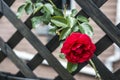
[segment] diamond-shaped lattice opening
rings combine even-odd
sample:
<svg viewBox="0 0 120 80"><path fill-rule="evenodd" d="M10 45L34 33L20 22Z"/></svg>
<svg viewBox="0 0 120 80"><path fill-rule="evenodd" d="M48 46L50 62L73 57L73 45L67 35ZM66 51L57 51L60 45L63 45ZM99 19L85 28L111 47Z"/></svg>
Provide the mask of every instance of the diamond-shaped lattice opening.
<svg viewBox="0 0 120 80"><path fill-rule="evenodd" d="M106 58L108 58L113 55L114 55L114 45L112 45L106 49L103 53L99 55L99 57L103 63L104 62L108 59Z"/></svg>
<svg viewBox="0 0 120 80"><path fill-rule="evenodd" d="M115 23L116 19L116 10L117 4L116 6L117 0L109 0L100 8L103 13L114 23Z"/></svg>
<svg viewBox="0 0 120 80"><path fill-rule="evenodd" d="M80 73L80 74L75 75L76 80L80 80L78 79L85 80L96 80L95 77L94 77L90 75L85 75Z"/></svg>
<svg viewBox="0 0 120 80"><path fill-rule="evenodd" d="M58 75L54 69L48 66L44 65L39 65L33 72L39 77L51 79L53 79Z"/></svg>
<svg viewBox="0 0 120 80"><path fill-rule="evenodd" d="M109 70L111 71L115 68L113 68L113 59L111 60L110 58L114 56L115 55L114 48L116 46L112 45L111 46L107 48L104 52L101 53L98 57Z"/></svg>
<svg viewBox="0 0 120 80"><path fill-rule="evenodd" d="M33 57L37 52L25 38L22 40L21 41L21 42L17 44L17 45L14 50L15 50L18 55L18 56L22 57L22 56L27 59L30 60L32 57L33 59Z"/></svg>
<svg viewBox="0 0 120 80"><path fill-rule="evenodd" d="M8 40L12 35L12 33L13 35L16 30L10 22L3 16L0 20L0 37L2 37L5 41L9 41Z"/></svg>
<svg viewBox="0 0 120 80"><path fill-rule="evenodd" d="M16 74L19 70L15 65L10 59L7 58L3 60L0 64L0 71L9 73Z"/></svg>
<svg viewBox="0 0 120 80"><path fill-rule="evenodd" d="M47 26L40 26L34 29L32 29L32 31L34 34L34 36L35 34L37 38L45 45L49 42L49 39L50 41L52 37L53 39L54 34L49 34L49 27Z"/></svg>
<svg viewBox="0 0 120 80"><path fill-rule="evenodd" d="M92 38L93 42L95 43L101 39L105 34L103 30L90 18L89 17L90 22L88 23L92 26L94 33L94 34Z"/></svg>

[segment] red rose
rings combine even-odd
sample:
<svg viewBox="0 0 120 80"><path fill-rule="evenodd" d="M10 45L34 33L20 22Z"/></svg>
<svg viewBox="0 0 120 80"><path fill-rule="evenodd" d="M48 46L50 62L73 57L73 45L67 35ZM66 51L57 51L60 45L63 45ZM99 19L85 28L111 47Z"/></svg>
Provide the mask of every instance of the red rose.
<svg viewBox="0 0 120 80"><path fill-rule="evenodd" d="M93 53L94 53L96 49L95 45L94 45L89 37L90 36L88 36L85 34L83 34L78 32L75 32L71 33L71 35L67 37L64 43L63 44L63 48L62 46L61 52L64 53L66 58L67 58L68 62L75 63L82 63L89 60L93 55Z"/></svg>

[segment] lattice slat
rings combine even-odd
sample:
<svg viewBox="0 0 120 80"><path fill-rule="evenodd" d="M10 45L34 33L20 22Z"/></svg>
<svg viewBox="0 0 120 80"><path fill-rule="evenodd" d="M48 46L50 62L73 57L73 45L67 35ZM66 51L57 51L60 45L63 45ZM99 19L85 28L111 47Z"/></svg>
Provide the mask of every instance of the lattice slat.
<svg viewBox="0 0 120 80"><path fill-rule="evenodd" d="M0 38L0 42L1 50L4 54L6 54L7 57L16 65L25 76L25 77L32 78L36 78L36 77L29 67L20 59L19 59L8 45Z"/></svg>
<svg viewBox="0 0 120 80"><path fill-rule="evenodd" d="M11 6L15 1L16 0L4 0L8 6ZM1 14L0 12L0 19L3 15L2 12Z"/></svg>

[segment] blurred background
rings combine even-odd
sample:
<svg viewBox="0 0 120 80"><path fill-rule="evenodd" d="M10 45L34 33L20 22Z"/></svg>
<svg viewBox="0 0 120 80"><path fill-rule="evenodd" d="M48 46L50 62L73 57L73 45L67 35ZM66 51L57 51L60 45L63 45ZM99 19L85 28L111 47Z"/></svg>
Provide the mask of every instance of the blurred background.
<svg viewBox="0 0 120 80"><path fill-rule="evenodd" d="M100 55L99 58L108 68L110 70L113 72L120 68L120 49L114 44L111 46ZM120 0L109 0L100 8L103 13L116 25L120 22ZM26 39L23 39L14 49L15 52L17 56L24 60L24 61L28 61L32 59L37 52L29 43ZM0 37L1 37L6 41L8 41L11 36L16 32L16 30L12 24L3 16L0 20ZM35 74L40 77L51 78L51 79L58 75L50 66L48 66L46 61L44 61L42 65L38 66L34 71ZM32 31L44 44L44 45L51 39L53 35L49 34L49 26L47 26L43 24L41 24L38 28L34 29L32 29ZM96 80L94 76L95 74L93 69L92 69L89 65L84 68L78 74L74 76L76 79L77 80ZM0 65L0 71L9 72L14 74L18 72L19 70L7 57ZM55 0L57 6L61 9L63 8L63 4L66 2L68 4L67 13L68 15L72 9L76 8L78 11L81 10L81 9L74 0ZM94 30L94 35L92 39L95 44L100 38L102 38L105 34L91 18L90 19L90 23L92 26ZM11 7L12 11L16 13L18 8L25 0L16 0L12 6ZM60 50L60 47L58 47L53 53L54 57L55 55L57 59L60 59L59 60L63 66L66 66L66 61L59 58ZM21 19L24 22L28 17L27 15L23 15Z"/></svg>

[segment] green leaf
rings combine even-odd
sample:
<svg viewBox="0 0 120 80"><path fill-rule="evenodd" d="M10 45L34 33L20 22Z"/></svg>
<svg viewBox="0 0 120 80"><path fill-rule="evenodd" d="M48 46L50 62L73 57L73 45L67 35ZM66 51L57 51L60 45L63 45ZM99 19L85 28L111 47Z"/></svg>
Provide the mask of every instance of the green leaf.
<svg viewBox="0 0 120 80"><path fill-rule="evenodd" d="M77 20L75 18L68 16L67 19L68 26L72 28L77 22Z"/></svg>
<svg viewBox="0 0 120 80"><path fill-rule="evenodd" d="M48 32L55 33L57 29L58 28L54 27L48 30L50 31Z"/></svg>
<svg viewBox="0 0 120 80"><path fill-rule="evenodd" d="M50 14L45 13L44 15L40 16L33 17L31 20L32 21L32 25L34 28L38 26L42 21L43 23L48 25L50 21L51 17Z"/></svg>
<svg viewBox="0 0 120 80"><path fill-rule="evenodd" d="M69 36L69 35L71 32L71 28L69 27L65 28L64 28L60 34L60 38L58 39L63 40L68 36Z"/></svg>
<svg viewBox="0 0 120 80"><path fill-rule="evenodd" d="M35 3L34 7L35 7L33 14L34 13L35 13L40 10L43 6L43 3Z"/></svg>
<svg viewBox="0 0 120 80"><path fill-rule="evenodd" d="M51 14L55 13L54 12L53 6L51 4L47 3L43 6L45 7L45 11L50 13Z"/></svg>
<svg viewBox="0 0 120 80"><path fill-rule="evenodd" d="M54 14L57 16L63 16L63 14L62 10L54 7Z"/></svg>
<svg viewBox="0 0 120 80"><path fill-rule="evenodd" d="M71 73L75 71L78 67L78 64L73 64L75 63L68 62L67 65L67 70Z"/></svg>
<svg viewBox="0 0 120 80"><path fill-rule="evenodd" d="M83 22L85 23L81 23L79 26L79 28L81 32L86 34L91 37L93 36L93 30L91 26L87 23Z"/></svg>
<svg viewBox="0 0 120 80"><path fill-rule="evenodd" d="M38 17L33 17L31 20L33 28L39 27L38 26L43 20L44 19L43 16L36 16Z"/></svg>
<svg viewBox="0 0 120 80"><path fill-rule="evenodd" d="M26 5L24 4L20 6L17 11L17 16L19 19L22 15L24 11Z"/></svg>
<svg viewBox="0 0 120 80"><path fill-rule="evenodd" d="M78 15L77 18L80 22L89 22L89 20L85 17L81 15Z"/></svg>
<svg viewBox="0 0 120 80"><path fill-rule="evenodd" d="M61 59L65 59L65 55L61 53L60 55L59 53L59 56Z"/></svg>
<svg viewBox="0 0 120 80"><path fill-rule="evenodd" d="M43 19L43 23L47 25L49 24L51 19L51 15L48 13L44 13L44 16L42 17Z"/></svg>
<svg viewBox="0 0 120 80"><path fill-rule="evenodd" d="M32 3L31 0L26 0L26 3Z"/></svg>
<svg viewBox="0 0 120 80"><path fill-rule="evenodd" d="M60 16L54 16L53 18L52 16L51 22L54 24L59 27L64 27L64 28L68 26L67 21L64 17Z"/></svg>
<svg viewBox="0 0 120 80"><path fill-rule="evenodd" d="M33 8L31 3L28 3L25 8L25 10L27 14L31 14L33 12Z"/></svg>
<svg viewBox="0 0 120 80"><path fill-rule="evenodd" d="M79 27L76 25L72 27L72 32L79 32Z"/></svg>
<svg viewBox="0 0 120 80"><path fill-rule="evenodd" d="M72 9L72 11L71 16L74 17L75 17L78 12L76 9Z"/></svg>

